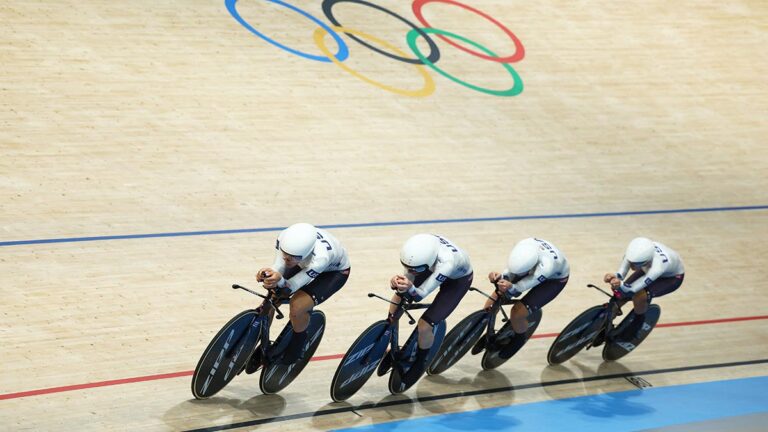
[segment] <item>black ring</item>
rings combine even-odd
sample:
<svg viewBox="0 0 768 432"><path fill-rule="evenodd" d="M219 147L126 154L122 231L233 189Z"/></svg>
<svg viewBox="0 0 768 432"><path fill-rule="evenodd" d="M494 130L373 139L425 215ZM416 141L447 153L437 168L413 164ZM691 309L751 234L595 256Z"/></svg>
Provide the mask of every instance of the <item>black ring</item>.
<svg viewBox="0 0 768 432"><path fill-rule="evenodd" d="M368 6L386 13L402 21L415 30L429 43L430 53L426 60L434 64L439 60L440 56L439 50L435 42L422 30L410 21L399 15L381 6L362 0L324 0L322 4L322 8L325 15L334 26L343 27L333 15L332 8L335 4L343 2L350 2ZM345 32L347 36L366 47L387 57L407 63L412 64L425 64L421 59L401 57L390 53L373 46L354 35Z"/></svg>

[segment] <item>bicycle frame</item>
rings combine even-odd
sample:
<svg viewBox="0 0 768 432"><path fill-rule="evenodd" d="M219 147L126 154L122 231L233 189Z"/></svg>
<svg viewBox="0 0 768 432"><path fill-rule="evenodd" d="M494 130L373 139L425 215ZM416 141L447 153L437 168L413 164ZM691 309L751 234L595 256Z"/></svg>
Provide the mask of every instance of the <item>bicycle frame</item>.
<svg viewBox="0 0 768 432"><path fill-rule="evenodd" d="M489 312L489 319L486 325L487 327L485 337L488 342L492 334L494 334L496 317L499 311L501 312L504 318L503 318L502 322L506 322L510 320L503 308L503 299L507 296L496 288L495 289L496 298L494 301ZM474 287L470 287L469 290L474 291L484 296L489 299L493 298L484 292ZM511 304L515 303L520 300L513 300Z"/></svg>
<svg viewBox="0 0 768 432"><path fill-rule="evenodd" d="M277 320L284 317L283 313L279 310L279 306L274 303L270 297L258 293L252 290L237 284L233 284L232 289L241 289L264 299L265 300L260 309L259 313L248 326L248 331L244 333L233 343L231 348L225 355L228 359L234 349L239 346L240 342L250 336L257 323L261 323L258 327L262 327L260 348L265 355L269 344L269 334L270 326L269 311L274 308ZM270 307L264 307L265 305Z"/></svg>
<svg viewBox="0 0 768 432"><path fill-rule="evenodd" d="M410 325L416 324L416 321L408 311L415 309L425 309L432 305L430 304L414 304L407 301L405 297L399 293L397 293L402 299L400 303L395 303L385 298L373 293L369 293L367 297L376 297L386 302L398 306L393 315L398 318L403 313L408 316ZM399 319L394 319L389 322L387 329L391 331L390 344L390 355L392 355L394 360L393 365L399 362L398 355L401 351L399 345Z"/></svg>
<svg viewBox="0 0 768 432"><path fill-rule="evenodd" d="M601 326L601 330L597 332L587 346L587 350L593 347L595 342L600 334L604 334L604 339L608 341L610 334L614 329L613 320L616 316L620 316L623 314L619 305L619 300L614 296L599 287L592 284L586 285L597 290L609 297L609 302L605 305L608 310Z"/></svg>

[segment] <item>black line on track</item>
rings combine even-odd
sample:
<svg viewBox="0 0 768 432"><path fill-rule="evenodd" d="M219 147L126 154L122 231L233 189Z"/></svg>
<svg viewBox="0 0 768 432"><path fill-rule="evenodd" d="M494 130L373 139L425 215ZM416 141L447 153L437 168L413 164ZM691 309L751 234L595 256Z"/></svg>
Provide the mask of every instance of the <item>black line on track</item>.
<svg viewBox="0 0 768 432"><path fill-rule="evenodd" d="M188 430L184 432L212 432L253 426L276 422L281 422L305 418L316 417L341 413L380 408L391 406L428 402L432 401L488 394L567 384L589 382L643 375L651 375L689 371L735 367L768 363L768 359L758 359L754 360L697 365L632 372L594 376L590 377L559 380L493 388L459 392L418 398L365 404L357 406L349 406L345 407L266 418L203 428Z"/></svg>

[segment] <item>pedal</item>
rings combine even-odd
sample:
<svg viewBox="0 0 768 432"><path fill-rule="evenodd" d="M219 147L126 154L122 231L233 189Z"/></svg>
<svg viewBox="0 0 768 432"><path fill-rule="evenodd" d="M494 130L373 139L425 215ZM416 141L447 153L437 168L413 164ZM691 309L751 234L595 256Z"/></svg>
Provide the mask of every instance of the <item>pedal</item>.
<svg viewBox="0 0 768 432"><path fill-rule="evenodd" d="M621 316L623 315L623 311L621 309L618 305L614 304L614 316L616 317Z"/></svg>
<svg viewBox="0 0 768 432"><path fill-rule="evenodd" d="M391 370L392 365L393 361L392 357L391 352L388 351L382 360L377 369L377 376L382 376Z"/></svg>
<svg viewBox="0 0 768 432"><path fill-rule="evenodd" d="M593 347L598 347L602 345L605 342L606 338L606 333L605 331L601 331L598 335L596 335L592 342L587 346L586 350L588 350Z"/></svg>
<svg viewBox="0 0 768 432"><path fill-rule="evenodd" d="M508 342L509 342L510 338L499 334L495 334L491 336L489 341L487 341L485 349L488 351L497 351Z"/></svg>
<svg viewBox="0 0 768 432"><path fill-rule="evenodd" d="M477 355L478 354L486 349L486 344L487 340L485 335L483 335L475 344L472 348L471 350L471 354L473 355Z"/></svg>
<svg viewBox="0 0 768 432"><path fill-rule="evenodd" d="M287 344L280 350L280 342L279 338L277 341L271 342L267 351L267 357L270 362L276 358L282 356L287 348Z"/></svg>
<svg viewBox="0 0 768 432"><path fill-rule="evenodd" d="M263 361L261 348L258 348L252 355L248 360L241 371L245 370L246 374L250 375L254 373L260 369L263 365Z"/></svg>

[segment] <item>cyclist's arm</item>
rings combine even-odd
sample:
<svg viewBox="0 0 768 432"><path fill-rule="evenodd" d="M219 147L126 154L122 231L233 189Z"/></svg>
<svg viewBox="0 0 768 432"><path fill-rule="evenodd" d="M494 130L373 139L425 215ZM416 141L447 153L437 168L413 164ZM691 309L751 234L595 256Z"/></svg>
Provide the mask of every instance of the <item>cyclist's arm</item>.
<svg viewBox="0 0 768 432"><path fill-rule="evenodd" d="M437 269L427 280L422 283L419 287L413 286L407 291L417 302L423 299L442 284L446 279L447 281L447 276L441 273Z"/></svg>
<svg viewBox="0 0 768 432"><path fill-rule="evenodd" d="M282 253L279 247L279 239L276 243L275 248L276 249L274 262L271 268L281 274L285 273L286 267L284 260L282 258Z"/></svg>
<svg viewBox="0 0 768 432"><path fill-rule="evenodd" d="M617 276L620 280L624 280L624 279L627 275L630 268L630 264L629 261L625 258L623 258L622 262L617 272L616 273L616 278Z"/></svg>
<svg viewBox="0 0 768 432"><path fill-rule="evenodd" d="M519 293L523 293L533 288L548 279L542 266L537 264L536 270L532 273L514 282L511 289L518 291Z"/></svg>
<svg viewBox="0 0 768 432"><path fill-rule="evenodd" d="M328 255L314 255L307 268L302 270L287 280L284 278L277 283L280 288L289 288L292 294L301 288L307 285L328 268L330 261Z"/></svg>
<svg viewBox="0 0 768 432"><path fill-rule="evenodd" d="M638 279L631 282L625 282L623 285L623 291L629 291L635 293L648 286L652 283L662 275L664 271L664 266L656 264L651 266L647 271L644 276L640 276Z"/></svg>

